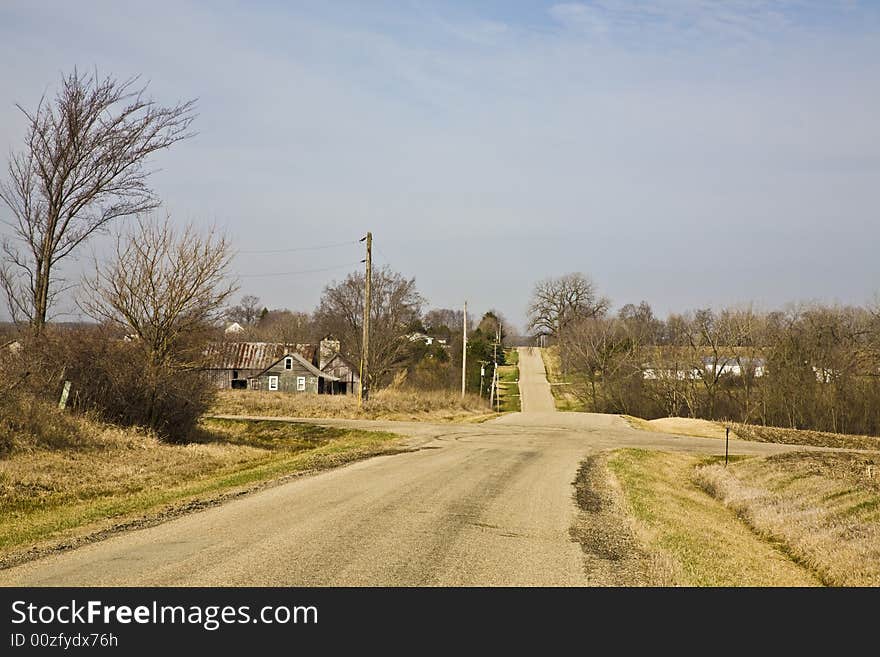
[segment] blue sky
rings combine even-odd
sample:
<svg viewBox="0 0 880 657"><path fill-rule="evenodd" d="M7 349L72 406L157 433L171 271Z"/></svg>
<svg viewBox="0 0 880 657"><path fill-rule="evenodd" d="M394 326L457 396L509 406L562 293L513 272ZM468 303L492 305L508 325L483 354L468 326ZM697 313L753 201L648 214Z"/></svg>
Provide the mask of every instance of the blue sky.
<svg viewBox="0 0 880 657"><path fill-rule="evenodd" d="M199 97L198 136L157 157L154 185L174 218L221 226L243 251L235 263L245 293L257 294L271 307L313 308L324 284L343 275L362 258L356 245L283 254L244 253L354 241L373 230L377 260L414 277L432 306L496 307L521 324L531 286L539 278L577 270L590 274L616 305L648 299L661 314L700 306L749 303L769 307L806 299L864 303L880 288L880 198L880 2L788 0L609 0L579 3L499 2L212 2L13 2L0 6L0 84L0 151L19 147L24 125L13 104L33 105L73 65L123 77L140 73L159 102ZM67 267L70 277L107 242L100 239ZM328 271L283 276L249 275L332 268Z"/></svg>

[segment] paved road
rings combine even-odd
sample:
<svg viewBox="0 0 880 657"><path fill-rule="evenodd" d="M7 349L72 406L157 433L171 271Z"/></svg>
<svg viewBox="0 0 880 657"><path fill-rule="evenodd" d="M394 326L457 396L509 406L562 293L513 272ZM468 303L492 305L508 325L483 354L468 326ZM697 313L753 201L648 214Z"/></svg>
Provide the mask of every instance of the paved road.
<svg viewBox="0 0 880 657"><path fill-rule="evenodd" d="M525 411L479 425L431 424L336 420L321 424L393 430L407 435L416 451L372 459L279 486L156 526L123 534L69 552L61 553L0 572L0 585L580 585L586 582L583 554L568 532L576 516L572 484L581 459L594 452L625 445L718 454L721 443L717 440L679 437L633 430L617 416L554 412L538 351L520 351L520 377ZM734 453L768 453L790 449L785 446L732 441Z"/></svg>
<svg viewBox="0 0 880 657"><path fill-rule="evenodd" d="M518 349L520 377L519 385L521 397L522 411L529 414L555 412L555 404L546 377L544 364L538 348L525 347Z"/></svg>

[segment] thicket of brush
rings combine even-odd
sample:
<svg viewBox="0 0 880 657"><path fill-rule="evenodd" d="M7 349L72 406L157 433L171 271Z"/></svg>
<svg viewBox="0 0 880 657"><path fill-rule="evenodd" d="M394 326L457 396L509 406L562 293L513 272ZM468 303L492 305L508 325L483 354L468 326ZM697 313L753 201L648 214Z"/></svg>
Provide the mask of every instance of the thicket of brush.
<svg viewBox="0 0 880 657"><path fill-rule="evenodd" d="M199 419L213 399L214 391L203 379L196 367L180 362L152 363L145 351L136 341L126 341L119 335L101 328L52 328L37 336L22 336L16 349L5 349L0 357L0 379L3 383L0 449L10 449L17 443L33 441L50 446L54 441L63 443L75 434L74 419L56 409L66 380L71 384L66 407L75 414L84 414L123 426L140 426L153 431L168 442L182 442L190 437Z"/></svg>
<svg viewBox="0 0 880 657"><path fill-rule="evenodd" d="M648 304L615 316L600 316L570 323L556 338L563 371L571 382L568 390L578 396L587 410L634 415L646 418L676 416L841 433L880 435L880 308L810 305L773 312L759 312L749 309L701 310L683 315L672 315L665 321L655 319Z"/></svg>

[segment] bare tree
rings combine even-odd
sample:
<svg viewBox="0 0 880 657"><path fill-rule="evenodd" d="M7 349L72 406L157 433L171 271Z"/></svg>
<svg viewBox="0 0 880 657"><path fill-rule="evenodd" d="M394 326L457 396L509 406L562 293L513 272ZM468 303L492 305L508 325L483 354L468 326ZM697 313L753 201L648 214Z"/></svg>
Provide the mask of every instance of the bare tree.
<svg viewBox="0 0 880 657"><path fill-rule="evenodd" d="M218 320L222 315L223 307L238 287L226 278L232 255L227 238L212 232L202 236L191 224L176 231L167 217L163 222L139 218L135 229L117 236L115 259L104 267L96 266L95 275L83 281L84 294L79 306L92 318L116 324L135 336L148 354L150 363L155 366L174 364L179 358L178 347L187 340L191 333Z"/></svg>
<svg viewBox="0 0 880 657"><path fill-rule="evenodd" d="M463 324L463 311L459 309L436 308L429 311L425 314L422 321L426 329L433 332L443 329L447 329L452 332L461 331ZM469 315L468 322L468 329L470 332L473 328L473 318Z"/></svg>
<svg viewBox="0 0 880 657"><path fill-rule="evenodd" d="M275 309L262 314L258 324L249 332L260 340L290 344L296 344L307 343L320 337L309 313L284 309Z"/></svg>
<svg viewBox="0 0 880 657"><path fill-rule="evenodd" d="M226 318L230 321L239 323L243 327L255 326L261 317L262 308L259 297L252 295L244 295L241 299L239 304L229 308L226 314Z"/></svg>
<svg viewBox="0 0 880 657"><path fill-rule="evenodd" d="M576 375L573 388L574 395L590 403L592 411L605 412L621 409L627 413L631 400L627 392L629 382L641 378L641 371L639 358L641 346L638 341L638 335L632 332L624 320L593 317L571 323L560 342L560 355L568 371Z"/></svg>
<svg viewBox="0 0 880 657"><path fill-rule="evenodd" d="M603 316L611 304L608 298L599 295L595 284L587 277L580 273L570 273L557 278L549 278L538 282L535 286L528 311L529 329L535 333L556 336L570 323L583 319Z"/></svg>
<svg viewBox="0 0 880 657"><path fill-rule="evenodd" d="M12 212L12 239L3 240L2 248L6 262L0 271L0 281L14 319L28 321L40 333L57 294L56 265L93 234L104 229L111 220L152 210L160 203L146 183L150 172L143 167L148 156L192 135L190 131L195 100L164 108L145 96L146 87L136 87L137 77L123 81L74 72L63 78L61 88L52 102L43 97L33 112L17 105L28 121L24 150L11 156L7 181L0 184L0 197Z"/></svg>
<svg viewBox="0 0 880 657"><path fill-rule="evenodd" d="M409 342L406 336L410 329L420 318L423 299L416 289L415 280L406 278L387 267L373 269L370 342L369 385L380 384L388 380L390 374L404 363ZM362 352L362 330L364 299L364 273L350 273L345 280L326 287L315 314L315 320L325 334L330 334L340 341L341 350L344 356L356 365L360 363Z"/></svg>

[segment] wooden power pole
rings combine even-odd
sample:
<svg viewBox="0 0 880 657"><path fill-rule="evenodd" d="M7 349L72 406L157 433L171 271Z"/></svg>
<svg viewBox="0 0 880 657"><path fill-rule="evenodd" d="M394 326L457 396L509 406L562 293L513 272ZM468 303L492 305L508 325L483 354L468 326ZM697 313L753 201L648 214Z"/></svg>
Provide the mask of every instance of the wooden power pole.
<svg viewBox="0 0 880 657"><path fill-rule="evenodd" d="M462 373L461 390L462 398L464 398L466 393L466 363L467 341L467 301L464 302L463 317L463 327L462 350L463 348L462 357Z"/></svg>
<svg viewBox="0 0 880 657"><path fill-rule="evenodd" d="M369 375L369 355L371 308L371 285L372 265L371 261L372 241L372 232L367 232L366 236L360 241L366 241L365 278L364 317L363 322L362 351L360 367L360 381L358 403L360 408L364 401L369 399L369 391L367 383Z"/></svg>

